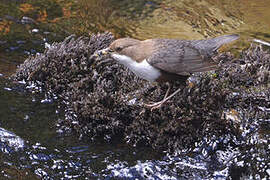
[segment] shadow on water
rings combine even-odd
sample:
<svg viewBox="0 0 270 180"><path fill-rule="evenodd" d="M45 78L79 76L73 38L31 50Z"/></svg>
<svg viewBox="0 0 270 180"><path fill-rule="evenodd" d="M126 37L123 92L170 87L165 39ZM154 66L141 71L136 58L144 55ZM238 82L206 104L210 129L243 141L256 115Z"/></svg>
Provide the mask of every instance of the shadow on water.
<svg viewBox="0 0 270 180"><path fill-rule="evenodd" d="M221 141L228 141L227 145L232 147L232 151L220 151L221 162L217 162L218 157L210 157L205 149L195 149L191 152L187 151L175 156L165 156L145 147L129 147L120 142L116 143L86 142L71 134L63 135L56 130L57 122L65 117L57 112L57 105L44 98L44 95L31 94L33 90L39 92L39 89L25 90L22 84L15 84L6 79L27 56L43 51L45 44L63 40L67 36L74 33L80 35L99 32L110 31L117 37L131 36L140 39L161 37L193 39L216 36L221 34L238 33L243 37L238 44L238 50L248 46L250 37L270 41L270 23L269 19L270 13L270 4L268 0L245 0L233 1L205 0L201 1L189 0L172 1L168 0L164 1L158 0L149 1L133 0L122 1L118 0L107 0L57 1L53 0L5 1L0 0L0 7L0 155L0 178L20 179L59 178L105 178L118 177L134 179L150 178L155 179L178 179L180 173L183 178L195 177L200 178L219 178L223 179L229 176L238 178L244 170L238 167L229 169L225 166L226 162L231 163L233 158L239 156L240 152L234 146L238 142L230 142L232 137L225 137ZM263 136L264 141L269 139L269 125L257 136ZM269 168L267 172L270 177Z"/></svg>

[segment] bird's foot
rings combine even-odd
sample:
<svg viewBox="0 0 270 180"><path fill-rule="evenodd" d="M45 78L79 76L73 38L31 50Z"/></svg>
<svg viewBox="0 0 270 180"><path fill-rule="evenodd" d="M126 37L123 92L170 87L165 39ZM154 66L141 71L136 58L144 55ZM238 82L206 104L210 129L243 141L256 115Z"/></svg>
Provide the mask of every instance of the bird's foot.
<svg viewBox="0 0 270 180"><path fill-rule="evenodd" d="M169 87L167 91L163 100L155 103L149 104L143 104L147 107L152 109L150 110L153 111L155 109L159 108L166 102L176 94L179 92L180 92L181 88L180 88L172 94L171 95L167 97L168 93L169 93L170 87Z"/></svg>
<svg viewBox="0 0 270 180"><path fill-rule="evenodd" d="M162 100L162 101L157 102L149 104L143 104L148 108L152 108L149 110L154 111L152 110L156 109L160 108L163 104L164 103L166 102Z"/></svg>

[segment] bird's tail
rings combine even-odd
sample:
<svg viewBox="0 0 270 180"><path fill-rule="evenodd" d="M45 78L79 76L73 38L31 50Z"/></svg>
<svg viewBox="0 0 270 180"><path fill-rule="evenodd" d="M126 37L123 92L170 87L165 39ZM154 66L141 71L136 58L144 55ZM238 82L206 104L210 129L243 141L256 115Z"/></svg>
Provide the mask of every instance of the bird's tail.
<svg viewBox="0 0 270 180"><path fill-rule="evenodd" d="M239 37L239 35L235 34L231 34L233 35L227 35L221 36L214 38L204 40L200 40L195 43L195 47L196 45L199 49L203 49L207 51L207 52L211 52L212 50L212 52L218 50L222 45L233 41L238 39Z"/></svg>

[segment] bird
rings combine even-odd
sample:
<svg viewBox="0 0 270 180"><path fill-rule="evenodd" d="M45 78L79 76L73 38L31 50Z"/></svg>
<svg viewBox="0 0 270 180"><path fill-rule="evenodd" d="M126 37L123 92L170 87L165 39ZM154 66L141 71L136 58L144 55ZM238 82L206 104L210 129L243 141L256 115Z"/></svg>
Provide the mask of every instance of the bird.
<svg viewBox="0 0 270 180"><path fill-rule="evenodd" d="M229 43L238 39L240 35L234 34L230 35L225 35L213 38L198 40L165 39L160 39L162 38L141 40L127 37L114 40L109 46L108 48L96 51L93 55L95 58L109 55L112 59L125 66L136 75L141 78L151 82L168 83L168 88L165 95L161 101L149 104L143 104L147 107L151 108L151 111L162 106L167 101L180 92L181 88L177 89L176 91L169 95L169 92L171 88L171 84L175 81L179 81L185 85L187 79L191 76L192 73L209 71L217 69L218 63L213 60L214 56L218 54L218 50L223 44Z"/></svg>

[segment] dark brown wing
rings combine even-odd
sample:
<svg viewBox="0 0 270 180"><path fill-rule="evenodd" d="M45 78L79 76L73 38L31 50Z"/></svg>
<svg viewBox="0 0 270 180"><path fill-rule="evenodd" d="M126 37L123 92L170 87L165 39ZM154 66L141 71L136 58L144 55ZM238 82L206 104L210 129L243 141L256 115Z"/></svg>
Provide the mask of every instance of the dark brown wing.
<svg viewBox="0 0 270 180"><path fill-rule="evenodd" d="M158 48L152 55L148 60L148 63L157 68L167 72L174 73L180 75L187 76L191 74L191 73L208 71L216 69L217 64L210 59L212 58L207 57L207 52L203 52L199 50L192 46L191 41L173 40L163 39L155 40L158 44Z"/></svg>

